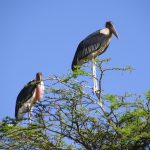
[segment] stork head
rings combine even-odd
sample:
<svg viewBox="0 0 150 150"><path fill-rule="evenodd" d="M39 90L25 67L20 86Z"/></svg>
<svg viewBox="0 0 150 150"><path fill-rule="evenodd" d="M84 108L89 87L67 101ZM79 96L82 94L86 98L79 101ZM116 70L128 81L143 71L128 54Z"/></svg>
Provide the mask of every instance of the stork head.
<svg viewBox="0 0 150 150"><path fill-rule="evenodd" d="M117 32L114 26L111 21L110 21L106 22L106 23L105 27L109 29L111 33L112 33L119 39Z"/></svg>
<svg viewBox="0 0 150 150"><path fill-rule="evenodd" d="M42 73L40 72L39 71L36 75L36 81L42 81Z"/></svg>

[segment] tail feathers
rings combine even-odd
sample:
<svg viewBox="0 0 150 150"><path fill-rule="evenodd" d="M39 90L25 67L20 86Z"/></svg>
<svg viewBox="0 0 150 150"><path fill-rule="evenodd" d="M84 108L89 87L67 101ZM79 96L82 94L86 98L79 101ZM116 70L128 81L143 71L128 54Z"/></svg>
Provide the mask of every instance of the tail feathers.
<svg viewBox="0 0 150 150"><path fill-rule="evenodd" d="M76 65L72 65L72 71L74 72L78 70L79 68L80 70L80 66Z"/></svg>
<svg viewBox="0 0 150 150"><path fill-rule="evenodd" d="M76 70L80 69L80 65L78 65L78 61L76 57L74 57L71 68L73 72L78 71Z"/></svg>

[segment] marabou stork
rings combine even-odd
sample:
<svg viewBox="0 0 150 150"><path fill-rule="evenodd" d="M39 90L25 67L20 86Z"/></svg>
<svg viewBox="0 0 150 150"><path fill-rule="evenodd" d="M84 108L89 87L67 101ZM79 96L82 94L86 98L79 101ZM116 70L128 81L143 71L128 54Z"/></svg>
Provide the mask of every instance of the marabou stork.
<svg viewBox="0 0 150 150"><path fill-rule="evenodd" d="M31 115L32 108L35 104L35 103L39 101L43 98L44 90L44 84L42 80L42 73L38 72L36 75L36 79L33 80L27 83L24 87L20 92L18 96L17 96L15 112L15 116L17 121L19 121L23 119L24 114L28 112L29 120L31 124L31 117L32 113Z"/></svg>
<svg viewBox="0 0 150 150"><path fill-rule="evenodd" d="M113 34L118 38L118 35L116 31L114 26L111 21L107 21L109 22L106 22L105 27L104 29L97 30L97 31L93 33L88 36L83 40L80 42L78 46L75 54L74 57L72 64L72 70L74 71L78 69L81 65L90 60L92 60L93 64L92 65L92 75L94 84L93 91L95 93L99 90L98 87L96 76L96 63L95 59L97 56L102 54L108 47Z"/></svg>

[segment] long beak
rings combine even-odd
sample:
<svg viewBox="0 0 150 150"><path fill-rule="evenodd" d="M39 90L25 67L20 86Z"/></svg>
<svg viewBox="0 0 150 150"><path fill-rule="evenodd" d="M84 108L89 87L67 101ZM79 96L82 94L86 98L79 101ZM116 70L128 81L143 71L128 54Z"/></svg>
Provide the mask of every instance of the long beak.
<svg viewBox="0 0 150 150"><path fill-rule="evenodd" d="M113 26L111 30L114 35L115 35L118 40L119 38L119 37L116 30L114 26Z"/></svg>

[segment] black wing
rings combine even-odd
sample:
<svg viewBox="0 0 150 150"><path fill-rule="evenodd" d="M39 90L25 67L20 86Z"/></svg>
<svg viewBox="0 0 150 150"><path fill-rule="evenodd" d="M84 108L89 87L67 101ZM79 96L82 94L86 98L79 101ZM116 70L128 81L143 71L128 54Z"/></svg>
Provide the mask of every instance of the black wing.
<svg viewBox="0 0 150 150"><path fill-rule="evenodd" d="M17 113L18 115L19 108L21 108L23 104L29 100L33 95L36 87L36 83L37 84L35 80L33 80L26 84L23 89L22 89L17 97L16 104L15 112L15 116L17 119Z"/></svg>
<svg viewBox="0 0 150 150"><path fill-rule="evenodd" d="M87 57L89 55L96 51L105 43L108 38L108 36L104 34L100 33L100 30L97 30L97 31L93 33L88 36L82 41L79 44L77 48L77 50L74 57L72 64L72 70L75 70L74 66L78 65L78 62L83 59ZM102 51L99 55L103 53L105 51Z"/></svg>

